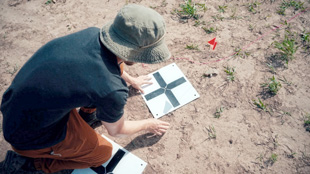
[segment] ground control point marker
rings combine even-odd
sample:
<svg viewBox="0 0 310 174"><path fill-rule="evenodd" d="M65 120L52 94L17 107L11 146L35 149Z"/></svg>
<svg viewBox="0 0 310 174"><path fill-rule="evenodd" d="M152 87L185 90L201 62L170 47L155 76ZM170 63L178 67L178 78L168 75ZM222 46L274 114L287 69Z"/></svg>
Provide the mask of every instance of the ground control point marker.
<svg viewBox="0 0 310 174"><path fill-rule="evenodd" d="M214 45L215 43L215 39L217 38L214 38L209 41L207 42L211 45Z"/></svg>
<svg viewBox="0 0 310 174"><path fill-rule="evenodd" d="M217 44L217 43L216 41L213 47L213 51L214 50Z"/></svg>
<svg viewBox="0 0 310 174"><path fill-rule="evenodd" d="M217 44L216 40L215 42L216 38L211 39L209 42L208 40L208 44L210 44L212 46L214 47L211 47L213 51L214 50Z"/></svg>

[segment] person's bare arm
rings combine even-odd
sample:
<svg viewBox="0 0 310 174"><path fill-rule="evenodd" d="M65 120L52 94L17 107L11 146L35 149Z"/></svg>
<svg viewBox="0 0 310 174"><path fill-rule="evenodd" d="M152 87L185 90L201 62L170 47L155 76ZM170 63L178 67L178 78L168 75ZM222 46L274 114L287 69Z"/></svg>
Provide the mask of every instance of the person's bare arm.
<svg viewBox="0 0 310 174"><path fill-rule="evenodd" d="M127 72L123 71L123 73L121 77L128 83L132 85L132 87L142 92L143 93L144 93L143 89L141 87L142 85L147 84L152 84L152 82L150 82L151 78L152 77L147 76L143 76L135 77L130 76Z"/></svg>
<svg viewBox="0 0 310 174"><path fill-rule="evenodd" d="M109 135L116 137L120 137L132 135L141 131L147 131L153 133L157 135L161 135L165 133L169 127L170 123L166 122L156 119L153 118L135 121L125 121L123 115L117 122L113 123L103 122L103 124L106 128L108 131Z"/></svg>

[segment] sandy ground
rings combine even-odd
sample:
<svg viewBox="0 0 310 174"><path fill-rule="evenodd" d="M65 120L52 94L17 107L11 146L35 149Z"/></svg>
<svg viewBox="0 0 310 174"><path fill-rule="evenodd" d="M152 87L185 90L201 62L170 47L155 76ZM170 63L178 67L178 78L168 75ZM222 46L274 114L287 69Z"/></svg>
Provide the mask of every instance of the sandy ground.
<svg viewBox="0 0 310 174"><path fill-rule="evenodd" d="M126 0L59 0L46 4L47 0L1 0L0 5L0 90L1 96L11 83L17 72L35 51L49 40L93 26L101 27L107 22L113 19L119 9L127 3L138 3L153 8L163 15L166 21L168 31L166 40L174 58L162 64L143 66L139 64L125 70L134 76L147 74L173 62L177 64L199 93L200 98L161 118L171 124L171 128L164 136L150 138L142 133L128 138L114 140L148 163L144 173L165 173L169 174L192 173L310 173L310 133L305 130L304 123L307 115L310 111L310 59L309 42L302 42L300 34L304 32L310 32L310 9L290 21L290 18L302 12L291 7L286 9L285 16L276 14L283 1L273 0L264 0L255 8L253 12L249 11L249 4L256 1L229 0L225 1L194 1L206 5L206 9L198 11L199 19L187 19L175 13L175 10L181 10L180 4L184 4L184 0L162 0L158 1ZM290 31L292 36L299 47L294 55L295 59L289 62L287 66L276 58L280 51L271 44L275 41L283 41L286 30ZM142 97L131 91L131 96L125 109L125 117L130 120L135 120L152 117ZM267 82L274 75L280 82L282 86L276 95L272 96L260 85ZM0 139L0 160L3 160L6 152L10 148L1 134ZM227 80L227 75L224 70L227 66L235 69L233 82ZM267 107L268 113L257 107L253 102L259 98ZM210 67L219 71L218 76L205 77L205 74ZM207 41L215 37L218 44L214 51L209 48ZM215 33L208 34L203 28L210 29L215 28ZM199 50L185 49L189 45L197 46ZM309 0L304 0L304 8L310 8ZM219 118L215 118L215 112L222 107ZM274 27L284 24L281 29L270 32ZM106 133L105 129L101 127L96 130L101 133ZM219 6L228 6L221 12ZM266 65L270 64L274 67L274 71ZM233 56L239 48L244 49Z"/></svg>

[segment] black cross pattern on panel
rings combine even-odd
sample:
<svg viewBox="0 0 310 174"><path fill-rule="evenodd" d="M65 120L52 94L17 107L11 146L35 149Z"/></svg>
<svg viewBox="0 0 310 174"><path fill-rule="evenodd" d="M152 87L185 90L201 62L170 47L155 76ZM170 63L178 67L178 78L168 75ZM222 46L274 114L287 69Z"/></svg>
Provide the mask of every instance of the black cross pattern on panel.
<svg viewBox="0 0 310 174"><path fill-rule="evenodd" d="M160 88L144 96L147 101L152 99L162 94L165 94L173 106L175 107L179 105L181 105L180 104L174 95L171 90L172 89L186 82L185 78L183 77L180 78L168 84L166 84L166 83L162 77L159 72L157 72L153 74L153 75L160 87Z"/></svg>

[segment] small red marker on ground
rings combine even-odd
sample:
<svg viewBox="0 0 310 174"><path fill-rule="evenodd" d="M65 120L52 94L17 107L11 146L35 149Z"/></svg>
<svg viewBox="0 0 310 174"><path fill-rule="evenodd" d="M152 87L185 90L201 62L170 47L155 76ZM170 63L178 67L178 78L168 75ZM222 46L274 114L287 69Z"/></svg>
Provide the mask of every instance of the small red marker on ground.
<svg viewBox="0 0 310 174"><path fill-rule="evenodd" d="M207 42L214 47L211 48L214 50L217 44L216 40L215 42L216 38L214 38L209 41Z"/></svg>

